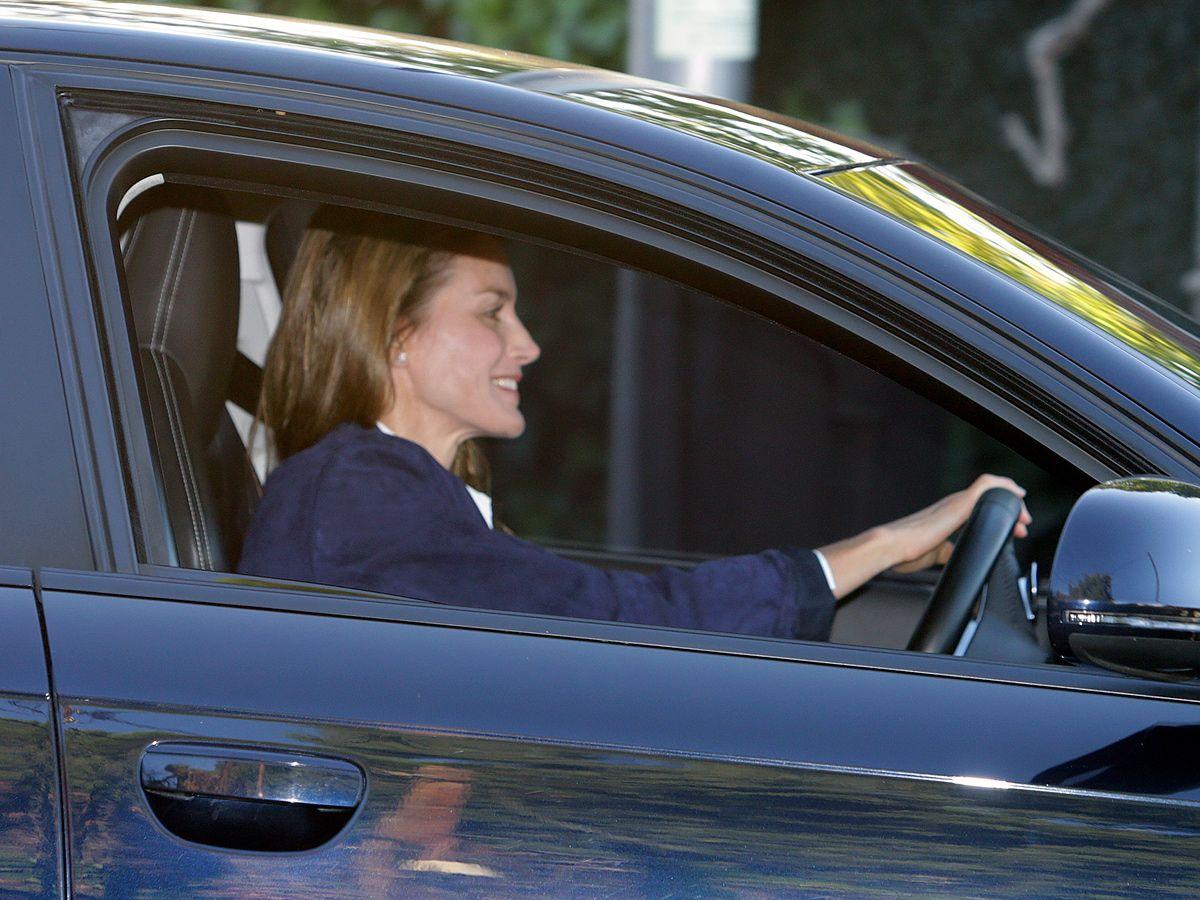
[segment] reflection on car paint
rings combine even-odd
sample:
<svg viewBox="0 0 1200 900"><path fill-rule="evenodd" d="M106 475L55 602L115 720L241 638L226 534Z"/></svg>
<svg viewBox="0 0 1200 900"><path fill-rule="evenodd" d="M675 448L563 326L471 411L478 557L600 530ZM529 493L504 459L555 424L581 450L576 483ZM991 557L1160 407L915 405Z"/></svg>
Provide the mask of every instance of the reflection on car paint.
<svg viewBox="0 0 1200 900"><path fill-rule="evenodd" d="M77 705L68 740L70 768L89 773L89 783L72 791L79 893L134 893L166 889L162 858L177 860L170 873L173 890L221 896L259 892L306 895L332 884L349 893L376 896L413 890L432 895L568 894L745 891L788 892L860 892L867 883L884 893L923 890L1068 895L1089 884L1130 884L1146 890L1187 892L1200 875L1200 804L1100 799L1077 793L1025 789L995 790L934 780L884 776L865 781L855 773L686 759L627 753L614 765L611 752L453 735L282 720L251 722L236 716L172 714ZM123 776L151 740L202 738L241 743L252 741L350 757L372 775L372 786L360 814L334 843L306 853L266 855L213 850L183 843L156 826L132 779ZM1121 832L1121 853L1111 853L1112 828ZM112 788L95 795L95 778Z"/></svg>
<svg viewBox="0 0 1200 900"><path fill-rule="evenodd" d="M1060 544L1054 562L1051 589L1057 600L1089 599L1101 603L1119 603L1121 612L1136 611L1148 616L1167 613L1200 615L1200 596L1196 596L1200 565L1195 552L1200 526L1200 488L1166 479L1132 478L1111 481L1090 489L1076 504L1072 514L1070 539Z"/></svg>
<svg viewBox="0 0 1200 900"><path fill-rule="evenodd" d="M1056 785L1096 791L1132 791L1154 795L1169 795L1195 789L1200 783L1200 768L1196 765L1200 756L1200 724L1160 724L1137 732L1122 739L1048 769L1033 777L1033 784Z"/></svg>
<svg viewBox="0 0 1200 900"><path fill-rule="evenodd" d="M49 701L44 698L11 696L0 696L0 893L52 895L59 892L59 800L55 767Z"/></svg>
<svg viewBox="0 0 1200 900"><path fill-rule="evenodd" d="M1191 385L1200 386L1200 343L1191 335L1084 270L1069 257L987 211L985 204L916 167L891 165L849 170L826 175L823 180L939 239L987 265L1138 350Z"/></svg>
<svg viewBox="0 0 1200 900"><path fill-rule="evenodd" d="M626 116L646 121L699 137L795 171L801 171L872 161L873 155L788 123L768 119L715 99L693 96L658 86L637 87L603 87L593 91L573 91L562 95L586 104L619 112Z"/></svg>

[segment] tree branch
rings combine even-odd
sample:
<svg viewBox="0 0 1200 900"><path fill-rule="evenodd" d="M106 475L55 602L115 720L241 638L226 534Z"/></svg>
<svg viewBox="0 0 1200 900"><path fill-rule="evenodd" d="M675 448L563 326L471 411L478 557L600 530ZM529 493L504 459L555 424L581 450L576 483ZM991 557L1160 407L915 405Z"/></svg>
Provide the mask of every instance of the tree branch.
<svg viewBox="0 0 1200 900"><path fill-rule="evenodd" d="M1059 62L1082 38L1097 15L1109 4L1111 0L1076 0L1066 12L1034 29L1026 39L1025 52L1034 86L1040 137L1034 134L1021 116L1015 113L1006 113L1002 119L1002 132L1005 139L1029 170L1035 182L1042 185L1056 187L1066 182L1066 149L1070 131L1064 105Z"/></svg>

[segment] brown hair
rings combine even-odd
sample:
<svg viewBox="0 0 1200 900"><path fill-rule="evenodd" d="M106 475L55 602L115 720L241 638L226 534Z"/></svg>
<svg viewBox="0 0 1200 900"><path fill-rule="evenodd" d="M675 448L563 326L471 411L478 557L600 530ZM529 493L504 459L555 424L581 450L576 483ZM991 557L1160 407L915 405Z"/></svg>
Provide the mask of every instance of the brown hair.
<svg viewBox="0 0 1200 900"><path fill-rule="evenodd" d="M394 401L388 348L400 333L420 324L429 297L446 272L454 254L476 251L485 235L466 230L349 211L322 210L309 224L287 277L281 319L266 357L258 417L271 431L276 459L281 461L317 442L337 425L348 421L371 427ZM483 453L473 441L465 441L459 448L450 470L476 489L490 491L488 467Z"/></svg>

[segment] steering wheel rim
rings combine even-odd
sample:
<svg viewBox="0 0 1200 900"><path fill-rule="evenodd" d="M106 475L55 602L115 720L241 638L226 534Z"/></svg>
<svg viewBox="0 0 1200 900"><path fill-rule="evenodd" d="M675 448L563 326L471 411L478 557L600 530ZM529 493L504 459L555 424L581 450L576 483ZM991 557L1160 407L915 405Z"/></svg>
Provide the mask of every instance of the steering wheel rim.
<svg viewBox="0 0 1200 900"><path fill-rule="evenodd" d="M908 650L936 653L953 653L969 619L977 597L987 581L1020 516L1021 500L1015 493L1003 488L992 488L981 495L965 525L936 586L929 604L907 646Z"/></svg>

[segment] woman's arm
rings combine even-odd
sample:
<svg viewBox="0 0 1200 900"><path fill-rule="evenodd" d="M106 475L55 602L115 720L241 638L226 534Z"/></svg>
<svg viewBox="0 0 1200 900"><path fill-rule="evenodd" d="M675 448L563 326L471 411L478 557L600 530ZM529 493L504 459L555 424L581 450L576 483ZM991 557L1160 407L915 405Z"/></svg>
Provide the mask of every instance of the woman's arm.
<svg viewBox="0 0 1200 900"><path fill-rule="evenodd" d="M886 569L893 568L903 572L917 571L935 564L944 564L949 558L954 546L947 539L966 521L980 496L989 489L1000 486L1024 498L1025 490L1008 478L983 474L966 489L950 494L930 506L903 518L871 529L856 536L819 548L830 566L836 583L835 596L840 599ZM1013 533L1018 537L1026 537L1031 518L1023 504L1022 511Z"/></svg>
<svg viewBox="0 0 1200 900"><path fill-rule="evenodd" d="M489 529L460 481L417 446L379 433L365 433L323 462L311 475L312 491L301 492L282 505L293 509L287 520L311 520L311 547L304 550L313 563L305 575L309 580L465 606L736 633L812 639L827 639L835 600L812 551L787 549L707 561L691 569L666 567L650 573L598 568L552 554L532 543ZM273 574L282 569L260 551L247 564ZM275 544L288 543L294 530L275 528ZM268 494L274 494L279 482L268 484Z"/></svg>

